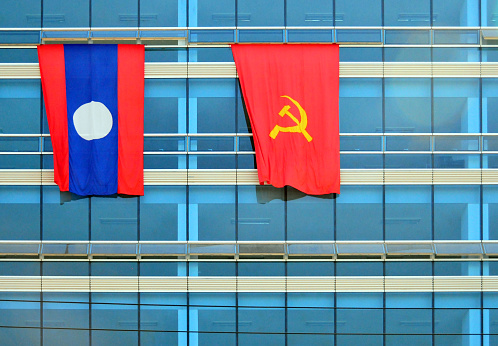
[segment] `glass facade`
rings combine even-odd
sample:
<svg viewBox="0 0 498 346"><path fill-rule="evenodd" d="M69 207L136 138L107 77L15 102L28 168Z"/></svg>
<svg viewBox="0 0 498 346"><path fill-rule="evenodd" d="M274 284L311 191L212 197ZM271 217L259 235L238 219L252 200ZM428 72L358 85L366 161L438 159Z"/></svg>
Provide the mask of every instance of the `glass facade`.
<svg viewBox="0 0 498 346"><path fill-rule="evenodd" d="M498 3L494 0L314 0L218 0L3 0L0 18L0 306L0 345L103 345L375 345L493 345L498 344L498 110ZM80 197L59 191L53 181L53 158L37 63L36 45L58 43L145 43L144 158L145 196ZM229 44L257 42L280 43L340 43L340 85L341 195L310 196L289 187L258 186L252 136Z"/></svg>

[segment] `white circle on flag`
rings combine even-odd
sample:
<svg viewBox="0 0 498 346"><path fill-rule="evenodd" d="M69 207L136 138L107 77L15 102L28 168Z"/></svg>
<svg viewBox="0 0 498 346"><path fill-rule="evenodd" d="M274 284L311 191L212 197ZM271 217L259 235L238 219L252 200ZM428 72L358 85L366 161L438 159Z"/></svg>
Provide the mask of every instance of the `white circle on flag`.
<svg viewBox="0 0 498 346"><path fill-rule="evenodd" d="M77 133L85 140L89 141L105 137L111 131L113 123L112 115L108 108L103 103L92 101L91 102L81 105L75 112L73 116L73 122Z"/></svg>

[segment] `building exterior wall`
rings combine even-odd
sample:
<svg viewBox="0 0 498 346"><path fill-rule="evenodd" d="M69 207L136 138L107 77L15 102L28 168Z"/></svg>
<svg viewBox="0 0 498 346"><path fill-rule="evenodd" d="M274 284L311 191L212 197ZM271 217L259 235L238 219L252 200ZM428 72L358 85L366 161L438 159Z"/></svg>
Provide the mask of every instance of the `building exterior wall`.
<svg viewBox="0 0 498 346"><path fill-rule="evenodd" d="M0 18L0 320L0 345L236 345L495 345L498 341L498 108L498 6L495 0L323 0L315 1L293 0L3 0ZM80 197L60 192L53 182L53 159L40 82L35 45L57 43L112 43L145 43L145 196ZM290 187L280 189L258 185L251 134L229 45L234 42L305 43L339 43L341 47L340 77L341 195L308 196Z"/></svg>

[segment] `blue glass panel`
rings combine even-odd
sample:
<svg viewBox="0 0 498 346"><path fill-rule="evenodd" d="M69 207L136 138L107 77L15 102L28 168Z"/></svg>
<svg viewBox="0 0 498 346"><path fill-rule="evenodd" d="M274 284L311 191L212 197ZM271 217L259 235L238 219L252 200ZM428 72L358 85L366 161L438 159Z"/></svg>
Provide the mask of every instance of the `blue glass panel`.
<svg viewBox="0 0 498 346"><path fill-rule="evenodd" d="M413 1L409 0L384 0L384 26L431 26L430 13L430 1L428 0Z"/></svg>
<svg viewBox="0 0 498 346"><path fill-rule="evenodd" d="M0 155L0 169L36 169L40 168L40 157L37 155L19 155L13 154L15 155Z"/></svg>
<svg viewBox="0 0 498 346"><path fill-rule="evenodd" d="M190 325L191 331L212 332L235 332L236 328L236 308L218 307L190 307Z"/></svg>
<svg viewBox="0 0 498 346"><path fill-rule="evenodd" d="M35 152L39 151L39 138L33 138L11 137L12 138L6 137L0 137L0 152Z"/></svg>
<svg viewBox="0 0 498 346"><path fill-rule="evenodd" d="M305 307L309 308L313 307L322 308L330 307L330 308L334 307L334 293L301 293L303 292L296 293L288 292L287 295L287 307Z"/></svg>
<svg viewBox="0 0 498 346"><path fill-rule="evenodd" d="M238 302L239 306L249 307L254 306L277 307L285 307L285 293L238 293Z"/></svg>
<svg viewBox="0 0 498 346"><path fill-rule="evenodd" d="M144 196L140 198L140 240L154 240L158 241L171 240L186 240L186 188L180 186L176 187L170 186L146 186Z"/></svg>
<svg viewBox="0 0 498 346"><path fill-rule="evenodd" d="M293 188L289 187L287 191L287 240L333 240L334 208L334 202L333 195L313 196L307 195Z"/></svg>
<svg viewBox="0 0 498 346"><path fill-rule="evenodd" d="M385 132L406 133L413 133L431 132L431 83L430 79L421 78L417 79L394 78L385 78L385 117L386 125Z"/></svg>
<svg viewBox="0 0 498 346"><path fill-rule="evenodd" d="M91 262L91 272L92 276L136 276L138 272L138 263L131 261L129 262Z"/></svg>
<svg viewBox="0 0 498 346"><path fill-rule="evenodd" d="M167 154L169 155L144 155L144 168L147 169L186 169L186 161L187 163L186 155L173 155ZM49 168L48 166L43 168ZM53 163L52 166L53 169Z"/></svg>
<svg viewBox="0 0 498 346"><path fill-rule="evenodd" d="M43 266L43 275L46 276L89 276L89 262L75 262L63 261L59 262L47 261L42 262Z"/></svg>
<svg viewBox="0 0 498 346"><path fill-rule="evenodd" d="M281 333L285 332L285 310L277 308L238 308L239 332L264 333ZM246 322L251 321L251 324Z"/></svg>
<svg viewBox="0 0 498 346"><path fill-rule="evenodd" d="M452 155L434 154L434 168L480 168L480 154L456 154Z"/></svg>
<svg viewBox="0 0 498 346"><path fill-rule="evenodd" d="M385 214L386 240L429 240L432 236L432 210L431 200L432 190L431 186L385 186Z"/></svg>
<svg viewBox="0 0 498 346"><path fill-rule="evenodd" d="M480 112L479 87L479 79L458 79L452 78L450 79L434 79L434 132L448 132L465 133L463 132L475 133L480 132L479 120Z"/></svg>
<svg viewBox="0 0 498 346"><path fill-rule="evenodd" d="M46 186L43 189L43 240L89 240L89 199L85 198L78 198L73 194L70 201L64 202L64 198L61 194L58 187Z"/></svg>
<svg viewBox="0 0 498 346"><path fill-rule="evenodd" d="M144 129L145 133L186 133L186 79L146 79L144 93Z"/></svg>
<svg viewBox="0 0 498 346"><path fill-rule="evenodd" d="M340 154L340 164L341 168L348 169L356 169L360 168L367 169L379 169L383 168L383 155L379 154Z"/></svg>
<svg viewBox="0 0 498 346"><path fill-rule="evenodd" d="M432 276L432 262L425 262L405 261L401 262L395 261L397 262L385 262L385 275L388 276Z"/></svg>
<svg viewBox="0 0 498 346"><path fill-rule="evenodd" d="M401 345L408 346L431 345L432 341L432 335L404 335L398 334L400 335L385 335L385 346L393 346L403 344ZM414 321L413 324L417 324L417 321Z"/></svg>
<svg viewBox="0 0 498 346"><path fill-rule="evenodd" d="M343 333L362 334L371 333L381 334L383 330L383 313L382 309L337 309L336 314L337 321L343 321L343 323L337 324L337 332L342 334Z"/></svg>
<svg viewBox="0 0 498 346"><path fill-rule="evenodd" d="M43 344L47 345L62 346L67 343L68 340L71 340L71 346L84 346L89 345L89 340L90 336L88 330L78 330L56 329L43 329Z"/></svg>
<svg viewBox="0 0 498 346"><path fill-rule="evenodd" d="M489 185L483 185L483 206L482 204L483 212L483 240L492 239L498 239L498 187Z"/></svg>
<svg viewBox="0 0 498 346"><path fill-rule="evenodd" d="M194 293L192 292L188 294L190 299L188 303L192 306L219 306L217 307L226 306L236 306L236 297L235 293Z"/></svg>
<svg viewBox="0 0 498 346"><path fill-rule="evenodd" d="M498 79L492 78L488 79L486 78L482 80L482 131L489 133L498 133Z"/></svg>
<svg viewBox="0 0 498 346"><path fill-rule="evenodd" d="M189 276L235 276L236 272L235 263L231 262L189 262Z"/></svg>
<svg viewBox="0 0 498 346"><path fill-rule="evenodd" d="M118 331L96 330L91 330L91 346L107 346L113 344L123 346L134 346L138 344L138 331ZM127 317L123 314L127 311L111 310L106 311L97 312L97 323L105 319L107 314L109 318L113 318L115 319L120 317L125 320L132 321L132 316ZM92 329L93 327L93 320L94 316L92 313ZM137 322L134 322L135 325L134 329L138 328L137 327ZM133 324L133 322L129 323ZM101 315L102 317L98 316Z"/></svg>
<svg viewBox="0 0 498 346"><path fill-rule="evenodd" d="M353 29L345 29L343 30L336 30L336 42L341 43L382 43L382 31L379 29L368 29L363 30Z"/></svg>
<svg viewBox="0 0 498 346"><path fill-rule="evenodd" d="M384 48L385 56L385 61L388 62L431 62L431 48Z"/></svg>
<svg viewBox="0 0 498 346"><path fill-rule="evenodd" d="M189 35L189 41L199 43L220 43L235 42L235 30L231 29L221 30L215 30L203 29L201 30L190 30Z"/></svg>
<svg viewBox="0 0 498 346"><path fill-rule="evenodd" d="M177 48L155 48L147 47L145 51L145 62L187 62L187 49Z"/></svg>
<svg viewBox="0 0 498 346"><path fill-rule="evenodd" d="M0 16L0 27L5 28L20 28L41 27L41 0L4 0L2 3L3 12L5 15Z"/></svg>
<svg viewBox="0 0 498 346"><path fill-rule="evenodd" d="M432 167L432 154L406 154L391 154L385 155L385 168L389 169L408 168L424 169Z"/></svg>
<svg viewBox="0 0 498 346"><path fill-rule="evenodd" d="M27 325L30 327L40 327L40 302L27 302L5 301L0 301L0 309L2 310L2 314L0 314L0 325L5 326L26 327ZM15 346L15 343L11 344ZM2 343L4 342L2 339Z"/></svg>
<svg viewBox="0 0 498 346"><path fill-rule="evenodd" d="M334 311L331 309L302 309L304 308L295 309L289 308L287 311L287 332L290 333L307 333L305 334L327 333L334 334Z"/></svg>
<svg viewBox="0 0 498 346"><path fill-rule="evenodd" d="M382 79L371 79L343 78L340 80L339 99L339 111L340 133L363 133L382 132Z"/></svg>
<svg viewBox="0 0 498 346"><path fill-rule="evenodd" d="M2 115L0 118L0 133L40 133L40 104L41 88L40 81L32 80L0 80L0 109L2 109Z"/></svg>
<svg viewBox="0 0 498 346"><path fill-rule="evenodd" d="M247 334L242 334L242 333L238 335L238 345L244 346L261 345L281 345L285 344L285 334L259 334L255 333ZM259 316L258 313L255 313L250 316L254 316L255 319ZM272 314L268 317L276 318L280 318L280 316L275 316ZM269 323L274 323L267 320L263 320ZM239 326L244 323L239 322ZM264 315L264 312L260 314ZM241 317L239 313L239 319ZM242 315L244 316L248 314Z"/></svg>
<svg viewBox="0 0 498 346"><path fill-rule="evenodd" d="M279 29L274 30L266 29L259 29L255 30L245 29L238 31L238 42L245 43L271 42L279 42L279 43L284 41L284 31Z"/></svg>
<svg viewBox="0 0 498 346"><path fill-rule="evenodd" d="M186 19L186 2L179 0L140 0L140 27L167 27L186 26L186 21L181 19Z"/></svg>
<svg viewBox="0 0 498 346"><path fill-rule="evenodd" d="M432 48L433 54L433 62L480 62L480 53L479 48L467 48L459 47L457 48Z"/></svg>
<svg viewBox="0 0 498 346"><path fill-rule="evenodd" d="M498 26L498 3L494 0L482 0L481 6L481 10L482 26Z"/></svg>
<svg viewBox="0 0 498 346"><path fill-rule="evenodd" d="M189 61L192 62L234 62L232 53L230 48L189 48Z"/></svg>
<svg viewBox="0 0 498 346"><path fill-rule="evenodd" d="M434 314L434 319L441 322L435 324L435 334L480 334L481 326L481 311L478 309L435 309ZM450 335L444 337L446 341L455 340L458 344L459 336L448 336Z"/></svg>
<svg viewBox="0 0 498 346"><path fill-rule="evenodd" d="M239 262L238 267L238 275L241 276L285 276L285 263L281 262Z"/></svg>
<svg viewBox="0 0 498 346"><path fill-rule="evenodd" d="M342 186L340 195L337 199L337 226L336 234L337 240L381 240L383 236L382 218L383 220L382 186ZM359 219L358 215L364 216Z"/></svg>
<svg viewBox="0 0 498 346"><path fill-rule="evenodd" d="M238 186L238 240L284 240L284 189L278 189L271 186Z"/></svg>
<svg viewBox="0 0 498 346"><path fill-rule="evenodd" d="M89 304L73 303L43 303L43 327L48 328L52 327L63 328L89 328Z"/></svg>
<svg viewBox="0 0 498 346"><path fill-rule="evenodd" d="M284 0L275 0L270 2L263 0L238 0L237 5L238 26L284 26Z"/></svg>
<svg viewBox="0 0 498 346"><path fill-rule="evenodd" d="M40 43L40 31L0 31L0 44L21 44L25 43L27 44Z"/></svg>
<svg viewBox="0 0 498 346"><path fill-rule="evenodd" d="M113 198L101 197L92 197L91 202L91 215L92 213L91 223L92 231L91 236L92 240L137 240L137 198L125 198L117 197Z"/></svg>
<svg viewBox="0 0 498 346"><path fill-rule="evenodd" d="M0 186L0 218L2 221L0 224L0 239L5 240L40 240L40 187L32 186Z"/></svg>
<svg viewBox="0 0 498 346"><path fill-rule="evenodd" d="M470 44L474 45L479 44L479 34L480 34L478 30L434 30L434 44Z"/></svg>
<svg viewBox="0 0 498 346"><path fill-rule="evenodd" d="M401 293L386 293L386 308L432 308L432 293L408 293L405 292Z"/></svg>
<svg viewBox="0 0 498 346"><path fill-rule="evenodd" d="M300 262L287 262L287 275L290 276L334 276L334 267L332 262L304 262L298 261Z"/></svg>
<svg viewBox="0 0 498 346"><path fill-rule="evenodd" d="M43 0L43 27L47 28L60 27L90 27L89 18L89 0Z"/></svg>
<svg viewBox="0 0 498 346"><path fill-rule="evenodd" d="M35 63L38 61L37 50L35 49L0 49L0 63Z"/></svg>
<svg viewBox="0 0 498 346"><path fill-rule="evenodd" d="M481 276L481 262L475 262L471 261L467 262L459 261L454 262L452 261L434 262L434 276ZM440 296L444 296L442 293ZM447 305L443 307L448 307Z"/></svg>
<svg viewBox="0 0 498 346"><path fill-rule="evenodd" d="M235 187L231 186L191 186L189 190L189 240L235 240Z"/></svg>
<svg viewBox="0 0 498 346"><path fill-rule="evenodd" d="M337 262L336 264L337 276L383 276L383 266L381 262L358 262Z"/></svg>
<svg viewBox="0 0 498 346"><path fill-rule="evenodd" d="M287 26L333 26L333 2L326 0L311 1L301 0L287 0L286 6L287 14L286 22Z"/></svg>
<svg viewBox="0 0 498 346"><path fill-rule="evenodd" d="M385 30L385 44L422 44L427 45L431 44L431 36L429 30ZM413 49L407 48L400 48L403 50L413 51ZM430 62L430 56L428 60Z"/></svg>
<svg viewBox="0 0 498 346"><path fill-rule="evenodd" d="M138 27L138 2L135 0L92 0L91 17L91 27Z"/></svg>
<svg viewBox="0 0 498 346"><path fill-rule="evenodd" d="M433 26L479 26L479 0L456 0L449 5L447 1L443 0L433 0Z"/></svg>
<svg viewBox="0 0 498 346"><path fill-rule="evenodd" d="M340 52L340 61L349 62L382 62L382 48L378 48L352 47L341 47Z"/></svg>
<svg viewBox="0 0 498 346"><path fill-rule="evenodd" d="M436 186L434 188L434 231L436 240L475 240L480 239L480 209L479 196L480 190L479 186Z"/></svg>
<svg viewBox="0 0 498 346"><path fill-rule="evenodd" d="M315 29L317 30L287 30L287 42L295 42L299 43L304 42L308 43L311 42L333 42L333 30L329 29L323 30Z"/></svg>
<svg viewBox="0 0 498 346"><path fill-rule="evenodd" d="M235 0L220 0L214 2L210 0L198 0L195 2L189 2L189 26L193 27L197 26L202 27L235 27Z"/></svg>
<svg viewBox="0 0 498 346"><path fill-rule="evenodd" d="M189 79L189 133L235 133L235 87L236 89L235 79Z"/></svg>
<svg viewBox="0 0 498 346"><path fill-rule="evenodd" d="M407 334L432 334L432 309L386 309L385 313L386 315L386 333L398 334L402 333Z"/></svg>
<svg viewBox="0 0 498 346"><path fill-rule="evenodd" d="M287 334L287 343L289 346L312 345L323 345L334 346L334 335L306 334Z"/></svg>
<svg viewBox="0 0 498 346"><path fill-rule="evenodd" d="M5 276L40 276L40 263L34 262L18 262L2 261L0 264L0 275Z"/></svg>
<svg viewBox="0 0 498 346"><path fill-rule="evenodd" d="M379 0L336 0L335 9L335 26L382 26L382 2Z"/></svg>

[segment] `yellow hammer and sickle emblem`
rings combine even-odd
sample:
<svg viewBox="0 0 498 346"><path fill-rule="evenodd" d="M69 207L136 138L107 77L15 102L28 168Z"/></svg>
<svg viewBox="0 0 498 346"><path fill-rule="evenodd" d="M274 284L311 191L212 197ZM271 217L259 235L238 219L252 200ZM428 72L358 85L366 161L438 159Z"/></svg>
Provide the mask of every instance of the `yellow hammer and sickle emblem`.
<svg viewBox="0 0 498 346"><path fill-rule="evenodd" d="M301 121L299 122L293 114L289 110L292 106L287 105L282 108L278 114L283 118L286 114L292 120L296 123L296 126L284 127L277 125L272 130L269 135L274 140L280 132L285 132L302 133L308 142L311 142L313 138L309 134L306 130L307 124L307 115L305 111L297 101L286 95L282 95L280 96L289 99L298 109L300 113Z"/></svg>

